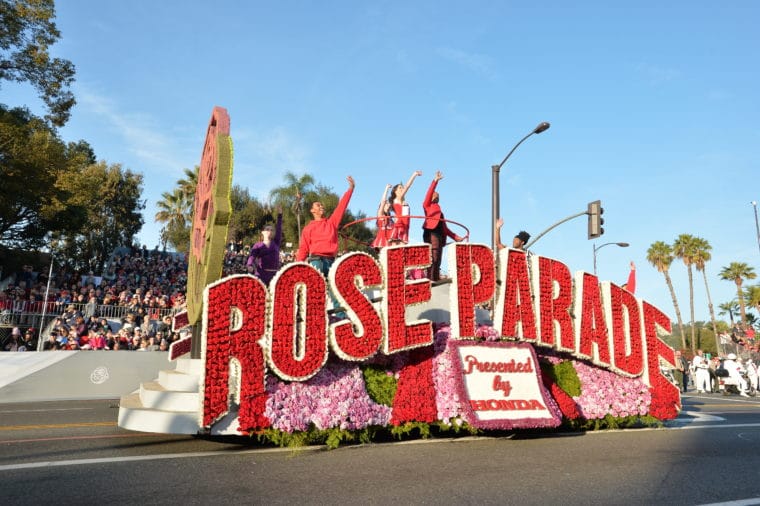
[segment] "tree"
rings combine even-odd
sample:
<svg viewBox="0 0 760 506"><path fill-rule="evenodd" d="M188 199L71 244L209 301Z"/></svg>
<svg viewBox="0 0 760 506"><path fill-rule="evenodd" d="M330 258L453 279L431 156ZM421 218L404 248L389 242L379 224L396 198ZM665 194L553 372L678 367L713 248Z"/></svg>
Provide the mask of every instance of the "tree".
<svg viewBox="0 0 760 506"><path fill-rule="evenodd" d="M59 58L50 58L49 48L60 38L60 34L54 22L55 12L54 0L0 0L0 81L29 82L37 91L39 96L47 106L48 114L45 118L55 126L62 126L68 121L71 109L76 102L69 88L74 81L75 67L70 61Z"/></svg>
<svg viewBox="0 0 760 506"><path fill-rule="evenodd" d="M720 345L719 341L715 315L713 304L711 298L706 272L706 264L711 258L711 253L712 247L707 240L696 236L694 244L695 248L693 258L695 266L698 272L702 272L703 276L711 321L716 341L716 349L720 351Z"/></svg>
<svg viewBox="0 0 760 506"><path fill-rule="evenodd" d="M739 310L739 304L735 301L731 301L729 302L722 303L718 306L720 310L719 313L721 315L728 314L730 321L732 327L734 323L734 316Z"/></svg>
<svg viewBox="0 0 760 506"><path fill-rule="evenodd" d="M312 175L306 174L299 176L289 171L284 174L285 184L270 191L270 198L274 204L279 204L285 209L290 209L295 216L297 225L296 242L300 239L301 224L309 215L307 206L304 205L304 199L306 193L314 190L315 180ZM306 203L311 202L307 198Z"/></svg>
<svg viewBox="0 0 760 506"><path fill-rule="evenodd" d="M760 285L753 285L747 287L746 294L746 304L752 307L760 314Z"/></svg>
<svg viewBox="0 0 760 506"><path fill-rule="evenodd" d="M67 188L60 184L60 179L70 172L77 172L94 161L94 153L87 142L64 144L53 129L42 120L23 108L8 109L0 103L0 245L25 249L34 249L44 244L49 231L75 231L82 225L86 216L86 210L71 199L76 188Z"/></svg>
<svg viewBox="0 0 760 506"><path fill-rule="evenodd" d="M193 170L185 168L183 170L185 176L176 182L177 188L184 196L185 199L189 201L191 209L190 210L190 220L192 220L192 207L200 170L200 166L196 165Z"/></svg>
<svg viewBox="0 0 760 506"><path fill-rule="evenodd" d="M162 230L162 240L171 245L176 251L185 252L189 252L190 238L190 231L192 215L192 209L193 201L189 197L181 188L177 187L172 193L167 192L163 192L160 199L155 205L159 209L154 218L157 222L165 224Z"/></svg>
<svg viewBox="0 0 760 506"><path fill-rule="evenodd" d="M748 264L740 262L730 262L732 263L722 269L719 275L721 279L734 281L737 288L737 299L739 304L742 324L747 322L745 304L745 300L743 296L742 286L744 279L750 280L757 278L753 268L748 265Z"/></svg>
<svg viewBox="0 0 760 506"><path fill-rule="evenodd" d="M115 247L132 244L143 223L141 212L145 205L141 199L143 176L124 169L118 164L109 165L104 162L98 162L79 171L70 171L58 182L72 194L71 202L87 210L85 225L73 232L59 233L53 234L52 249L61 258L65 258L73 268L99 271L103 269Z"/></svg>
<svg viewBox="0 0 760 506"><path fill-rule="evenodd" d="M672 248L666 243L662 241L657 241L650 246L647 252L647 259L659 272L663 273L665 280L671 295L681 335L682 344L682 348L686 349L686 343L682 320L676 296L669 273L669 269L674 259Z"/></svg>
<svg viewBox="0 0 760 506"><path fill-rule="evenodd" d="M688 234L681 234L675 240L672 247L674 255L682 260L687 269L688 273L690 300L690 311L691 347L693 353L695 350L695 324L694 303L693 272L692 268L696 252L696 238Z"/></svg>
<svg viewBox="0 0 760 506"><path fill-rule="evenodd" d="M251 196L248 190L237 185L233 185L230 196L232 211L228 234L228 239L236 242L241 241L249 246L260 240L259 233L267 223L274 223L276 217L272 215L272 211L264 206L259 200ZM282 242L284 246L286 241L284 238Z"/></svg>

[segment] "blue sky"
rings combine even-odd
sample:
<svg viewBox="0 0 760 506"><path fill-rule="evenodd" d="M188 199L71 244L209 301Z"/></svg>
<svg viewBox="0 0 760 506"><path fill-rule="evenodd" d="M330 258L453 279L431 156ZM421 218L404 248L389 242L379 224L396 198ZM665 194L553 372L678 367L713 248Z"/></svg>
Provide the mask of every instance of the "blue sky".
<svg viewBox="0 0 760 506"><path fill-rule="evenodd" d="M100 158L144 174L147 206L141 240L151 248L157 244L159 227L152 220L160 193L171 190L184 169L198 164L211 108L221 105L229 111L235 156L233 181L261 198L281 182L284 171L306 172L341 194L350 173L358 184L349 208L373 215L385 184L406 181L413 170L424 171L407 196L418 215L425 190L437 169L445 174L439 188L446 217L468 225L472 242L490 244L491 208L491 165L499 163L511 148L541 121L551 122L551 129L522 143L501 171L500 188L505 240L523 228L535 235L565 217L585 210L588 201L602 200L606 232L596 243L628 241L629 249L610 245L597 252L599 278L624 283L630 259L638 264L638 295L676 318L663 276L646 262L646 251L655 240L671 242L682 232L706 238L714 248L706 269L715 306L736 296L734 283L718 280L719 269L733 261L747 262L760 273L760 258L752 201L760 199L757 183L758 167L760 80L758 64L760 4L752 1L592 2L471 2L265 2L177 0L117 2L70 0L57 2L57 25L63 35L53 52L72 61L78 69L74 91L79 101L61 135L66 141L87 140ZM593 242L587 239L584 216L553 229L532 248L535 253L562 260L573 270L593 271ZM36 114L44 113L30 86L3 84L0 101L12 105L27 104ZM685 321L689 320L686 268L678 261L670 269ZM703 280L695 277L696 320L709 320ZM422 238L413 222L413 240Z"/></svg>

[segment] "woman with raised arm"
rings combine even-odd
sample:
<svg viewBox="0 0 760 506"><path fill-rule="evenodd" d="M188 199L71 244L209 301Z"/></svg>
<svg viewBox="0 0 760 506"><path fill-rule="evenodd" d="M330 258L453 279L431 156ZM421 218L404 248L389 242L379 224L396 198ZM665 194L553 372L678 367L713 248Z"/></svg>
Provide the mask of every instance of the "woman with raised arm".
<svg viewBox="0 0 760 506"><path fill-rule="evenodd" d="M423 241L431 246L431 265L428 270L428 279L435 282L440 280L440 269L443 250L447 238L449 237L458 242L464 239L448 229L444 215L441 209L439 195L436 189L439 182L443 177L442 171L437 171L435 176L426 193L423 203L423 207L425 214L425 219L423 223Z"/></svg>
<svg viewBox="0 0 760 506"><path fill-rule="evenodd" d="M405 200L405 196L412 185L416 177L421 176L423 171L417 171L413 172L406 185L398 184L394 186L388 199L395 216L395 220L389 241L390 244L408 244L409 236L410 209L408 204Z"/></svg>
<svg viewBox="0 0 760 506"><path fill-rule="evenodd" d="M387 184L384 191L377 210L377 218L376 222L377 228L377 234L372 243L372 247L377 251L388 245L393 228L393 220L391 217L391 205L387 198L392 185Z"/></svg>

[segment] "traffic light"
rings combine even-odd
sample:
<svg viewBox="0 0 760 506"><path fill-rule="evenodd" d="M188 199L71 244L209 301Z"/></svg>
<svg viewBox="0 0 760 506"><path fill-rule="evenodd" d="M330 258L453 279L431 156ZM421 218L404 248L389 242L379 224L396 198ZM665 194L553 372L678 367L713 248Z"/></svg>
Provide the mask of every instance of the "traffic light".
<svg viewBox="0 0 760 506"><path fill-rule="evenodd" d="M588 239L593 239L601 236L605 232L602 226L604 222L602 215L604 211L601 205L601 201L597 200L589 203L587 208L588 222Z"/></svg>

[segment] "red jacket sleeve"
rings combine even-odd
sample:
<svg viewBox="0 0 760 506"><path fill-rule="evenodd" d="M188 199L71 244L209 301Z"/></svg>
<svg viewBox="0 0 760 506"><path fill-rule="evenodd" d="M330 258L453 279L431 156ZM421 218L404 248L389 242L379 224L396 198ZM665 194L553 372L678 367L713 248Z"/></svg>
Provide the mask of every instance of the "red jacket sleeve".
<svg viewBox="0 0 760 506"><path fill-rule="evenodd" d="M629 274L628 280L626 284L626 288L629 292L633 294L635 293L636 283L635 269L631 269L630 273Z"/></svg>

